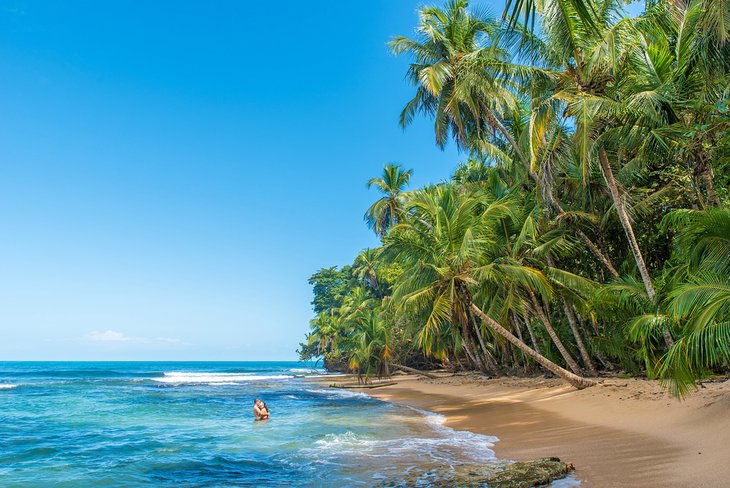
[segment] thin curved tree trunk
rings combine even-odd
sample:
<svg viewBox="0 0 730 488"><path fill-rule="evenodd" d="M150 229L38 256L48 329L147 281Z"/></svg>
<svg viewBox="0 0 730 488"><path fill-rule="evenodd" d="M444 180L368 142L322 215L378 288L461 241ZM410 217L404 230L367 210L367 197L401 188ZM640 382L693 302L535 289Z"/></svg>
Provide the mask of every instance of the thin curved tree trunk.
<svg viewBox="0 0 730 488"><path fill-rule="evenodd" d="M543 323L553 342L572 371L577 374L581 374L582 372L579 366L575 360L564 345L555 331L551 323L547 317L532 291L528 290L533 306L535 312Z"/></svg>
<svg viewBox="0 0 730 488"><path fill-rule="evenodd" d="M462 335L462 346L465 352L467 357L474 368L478 370L483 371L484 367L482 363L478 360L474 353L471 349L469 342L468 335Z"/></svg>
<svg viewBox="0 0 730 488"><path fill-rule="evenodd" d="M569 324L584 364L592 376L597 376L598 373L583 341L578 328L575 317L571 309L563 297L560 297L560 301ZM555 264L553 260L550 256L546 256L546 261L548 265L554 268Z"/></svg>
<svg viewBox="0 0 730 488"><path fill-rule="evenodd" d="M615 278L619 277L619 274L608 258L592 240L581 230L576 228L574 231L584 243L595 257L602 263L612 277ZM547 196L548 201L552 207L560 217L565 216L565 212L549 190Z"/></svg>
<svg viewBox="0 0 730 488"><path fill-rule="evenodd" d="M705 188L707 199L707 203L711 206L718 206L718 201L714 189L713 174L711 166L701 154L698 158L700 162L698 172Z"/></svg>
<svg viewBox="0 0 730 488"><path fill-rule="evenodd" d="M590 336L590 332L585 320L580 314L574 306L572 308L574 315L577 319L587 337ZM595 321L591 318L590 323L591 321L591 327L593 332L596 336L600 334L598 327Z"/></svg>
<svg viewBox="0 0 730 488"><path fill-rule="evenodd" d="M454 349L454 358L459 367L461 371L465 371L466 369L461 361L458 356L458 355Z"/></svg>
<svg viewBox="0 0 730 488"><path fill-rule="evenodd" d="M574 316L577 320L580 325L583 332L588 338L591 334L588 325L586 325L586 321L574 307L572 307L572 311ZM595 349L594 354L603 367L608 370L614 370L615 368L611 362L607 360L603 354L599 349ZM590 321L593 332L597 337L600 333L595 321L591 317Z"/></svg>
<svg viewBox="0 0 730 488"><path fill-rule="evenodd" d="M492 112L488 107L482 105L487 123L487 125L497 129L505 138L523 163L524 162L529 173L531 171L529 162L519 146L506 128L502 123Z"/></svg>
<svg viewBox="0 0 730 488"><path fill-rule="evenodd" d="M485 365L488 370L493 373L498 373L499 369L487 349L475 318L472 314L470 314L473 327L482 351Z"/></svg>
<svg viewBox="0 0 730 488"><path fill-rule="evenodd" d="M525 323L532 343L534 348L537 352L538 354L542 354L541 349L534 333L534 331L530 323L529 318L525 318Z"/></svg>
<svg viewBox="0 0 730 488"><path fill-rule="evenodd" d="M514 312L511 313L512 318L511 322L513 328L517 334L518 339L523 342L524 341L520 325ZM521 350L520 352L522 359L523 364L524 362L525 372L527 369L527 361L524 354Z"/></svg>
<svg viewBox="0 0 730 488"><path fill-rule="evenodd" d="M647 294L652 302L655 300L655 291L646 264L635 236L631 222L620 195L617 183L614 177L607 154L604 148L599 149L599 157L600 165L620 221L624 230L632 253L644 284ZM662 332L666 346L670 348L674 343L672 336L668 329L664 328Z"/></svg>
<svg viewBox="0 0 730 488"><path fill-rule="evenodd" d="M392 366L397 369L407 372L426 377L430 379L438 379L438 376L425 371L419 370L415 368L404 366L396 363L392 363Z"/></svg>
<svg viewBox="0 0 730 488"><path fill-rule="evenodd" d="M470 308L486 325L509 341L512 344L554 374L564 380L577 389L583 389L597 384L590 379L584 378L568 371L539 354L520 340L505 328L483 312L480 308L471 302Z"/></svg>
<svg viewBox="0 0 730 488"><path fill-rule="evenodd" d="M594 364L581 337L576 321L575 317L572 312L572 311L565 301L561 299L563 306L564 312L568 321L576 342L576 344L579 350L584 363L586 367L592 376L597 376L598 373Z"/></svg>
<svg viewBox="0 0 730 488"><path fill-rule="evenodd" d="M618 216L627 238L630 249L633 255L649 298L653 301L655 296L655 291L639 246L635 236L631 222L620 195L617 183L614 177L607 154L604 148L599 149L599 159L601 168L612 198Z"/></svg>

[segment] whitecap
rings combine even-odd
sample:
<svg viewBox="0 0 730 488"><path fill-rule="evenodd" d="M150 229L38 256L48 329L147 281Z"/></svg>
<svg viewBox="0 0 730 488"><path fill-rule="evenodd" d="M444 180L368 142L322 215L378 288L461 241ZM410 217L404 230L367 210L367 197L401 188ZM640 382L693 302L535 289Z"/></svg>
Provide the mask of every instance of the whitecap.
<svg viewBox="0 0 730 488"><path fill-rule="evenodd" d="M342 452L356 449L360 451L363 448L373 446L382 441L380 441L362 436L360 436L350 431L340 434L326 434L323 438L318 440L313 443L317 449L327 451L331 450L342 453Z"/></svg>
<svg viewBox="0 0 730 488"><path fill-rule="evenodd" d="M17 387L19 385L13 384L0 384L0 389L12 389Z"/></svg>
<svg viewBox="0 0 730 488"><path fill-rule="evenodd" d="M226 385L234 385L243 382L285 379L292 378L288 375L259 375L252 373L219 373L197 372L165 372L164 377L150 378L154 381L169 384L204 384L213 386Z"/></svg>
<svg viewBox="0 0 730 488"><path fill-rule="evenodd" d="M339 389L331 388L326 390L322 389L305 389L307 392L323 396L329 399L359 398L363 398L370 399L371 397L365 393L344 389Z"/></svg>
<svg viewBox="0 0 730 488"><path fill-rule="evenodd" d="M400 459L429 459L433 462L450 464L454 462L491 463L499 461L494 452L494 445L499 439L495 436L486 435L452 429L444 425L446 418L442 415L429 412L414 408L410 408L389 414L384 420L384 426L391 422L424 424L428 426L425 430L417 427L409 436L395 438L366 436L349 431L337 434L328 434L312 443L311 448L305 449L305 454L320 459L322 454L326 458L345 455ZM415 411L418 415L404 415L408 410ZM323 393L315 390L308 390L314 393Z"/></svg>
<svg viewBox="0 0 730 488"><path fill-rule="evenodd" d="M322 369L304 368L292 368L288 370L288 371L294 374L305 374L309 375L313 374L317 375L321 375L326 373L326 371Z"/></svg>

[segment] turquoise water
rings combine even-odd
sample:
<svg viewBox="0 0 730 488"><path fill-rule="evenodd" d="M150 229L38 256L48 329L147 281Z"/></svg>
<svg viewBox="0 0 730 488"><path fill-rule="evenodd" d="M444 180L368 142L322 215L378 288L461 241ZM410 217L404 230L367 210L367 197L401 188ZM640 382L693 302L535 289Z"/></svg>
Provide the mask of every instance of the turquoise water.
<svg viewBox="0 0 730 488"><path fill-rule="evenodd" d="M84 363L0 362L0 483L3 487L256 486L370 486L410 479L425 487L433 481L435 469L460 463L495 463L492 447L497 438L443 428L440 417L368 398L357 393L324 388L306 377L323 374L302 363L284 362L201 363L125 362ZM252 421L252 400L258 396L268 403L273 418L265 423Z"/></svg>

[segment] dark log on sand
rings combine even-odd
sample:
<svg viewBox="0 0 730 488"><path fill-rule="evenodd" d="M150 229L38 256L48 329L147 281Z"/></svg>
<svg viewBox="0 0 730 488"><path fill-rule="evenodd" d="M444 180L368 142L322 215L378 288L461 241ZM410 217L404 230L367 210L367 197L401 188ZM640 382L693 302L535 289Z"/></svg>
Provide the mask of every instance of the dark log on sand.
<svg viewBox="0 0 730 488"><path fill-rule="evenodd" d="M380 382L363 384L353 383L344 383L340 384L334 383L329 386L335 388L360 389L370 389L388 386L396 385L398 383L394 381L387 382Z"/></svg>
<svg viewBox="0 0 730 488"><path fill-rule="evenodd" d="M408 367L393 363L391 363L391 366L397 369L407 372L423 376L429 378L434 379L438 379L439 377L435 375L431 374L427 372Z"/></svg>

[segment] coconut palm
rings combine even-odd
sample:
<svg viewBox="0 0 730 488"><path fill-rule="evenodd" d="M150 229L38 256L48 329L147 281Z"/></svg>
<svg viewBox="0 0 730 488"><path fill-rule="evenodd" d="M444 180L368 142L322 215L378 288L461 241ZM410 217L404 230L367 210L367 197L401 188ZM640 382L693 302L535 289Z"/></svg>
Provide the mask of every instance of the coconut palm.
<svg viewBox="0 0 730 488"><path fill-rule="evenodd" d="M535 151L534 146L525 151L520 143L521 134L515 134L509 129L519 126L521 119L518 80L543 78L544 70L509 63L509 51L500 45L497 24L480 14L468 11L468 0L451 0L444 9L429 7L421 8L417 39L400 36L393 39L390 44L394 54L409 53L416 61L410 65L407 77L416 88L416 95L403 109L400 120L402 127L408 126L418 112L433 118L437 145L443 147L451 134L459 145L470 147L485 153L498 160L507 161L514 160L537 186L542 183L528 154ZM575 232L613 277L619 275L608 258L581 229L575 228ZM566 213L548 187L543 193L551 207L560 217ZM532 129L545 123L545 117L534 117L531 122L530 137L543 133L543 129ZM530 139L526 145L532 146L534 141Z"/></svg>
<svg viewBox="0 0 730 488"><path fill-rule="evenodd" d="M355 277L364 281L373 293L382 298L380 286L380 280L378 274L379 261L381 249L366 249L359 254L354 261L352 270Z"/></svg>
<svg viewBox="0 0 730 488"><path fill-rule="evenodd" d="M659 374L670 383L675 394L682 396L713 367L727 367L730 363L730 259L730 209L709 209L705 211L676 211L665 217L666 223L679 231L675 243L677 260L681 266L670 268L676 279L666 301L666 315L679 325L679 338L662 359Z"/></svg>
<svg viewBox="0 0 730 488"><path fill-rule="evenodd" d="M549 0L539 4L537 9L544 34L544 45L540 49L547 54L545 61L554 67L556 87L545 92L546 97L564 102L566 112L575 123L574 142L582 164L583 180L586 185L594 155L596 156L616 212L648 295L653 301L655 293L653 284L629 216L625 194L615 176L605 136L617 123L616 113L621 111L621 97L615 80L625 78L630 51L635 47L628 34L633 31L630 22L620 16L620 3L615 0L600 0L591 4L592 8L587 17L577 13L574 0ZM617 149L614 153L615 160L621 156Z"/></svg>
<svg viewBox="0 0 730 488"><path fill-rule="evenodd" d="M404 171L400 165L389 164L384 167L382 177L370 179L367 184L368 188L376 186L383 196L368 208L364 218L368 225L379 237L383 238L392 226L396 226L403 214L403 191L408 184L412 174L412 169Z"/></svg>
<svg viewBox="0 0 730 488"><path fill-rule="evenodd" d="M717 29L702 29L702 10L709 7L706 2L666 5L637 22L622 16L619 2L608 0L592 2L588 18L577 13L573 0L549 0L536 5L545 41L540 51L550 54L544 60L553 66L557 86L545 92L545 97L562 99L575 126L575 145L581 161L584 184L588 184L592 162L597 162L647 295L654 302L656 291L632 222L630 192L622 184L637 168L672 158L674 149L689 135L702 133L705 137L710 128L721 133L725 126L721 117L714 117L716 124L698 125L698 106L714 105L727 85L727 48L717 35ZM710 151L696 151L696 147L684 153L696 161L697 172L705 183L708 200L714 202ZM666 334L667 345L671 345L672 337Z"/></svg>
<svg viewBox="0 0 730 488"><path fill-rule="evenodd" d="M531 267L486 261L487 251L494 242L494 231L500 219L510 216L514 210L508 203L490 200L487 195L459 196L451 186L440 186L415 193L409 203L413 217L395 227L386 242L385 251L404 265L403 278L396 286L392 300L400 307L418 312L425 310L428 315L419 334L419 343L426 352L430 351L435 337L445 328L451 329L469 347L469 317L472 313L487 326L544 367L577 388L591 386L593 382L567 371L533 350L475 304L473 298L474 289L481 283L489 282L494 286L506 286L511 283L549 295L549 284L541 272Z"/></svg>
<svg viewBox="0 0 730 488"><path fill-rule="evenodd" d="M437 359L445 366L496 372L537 363L579 388L592 384L578 374L582 366L595 376L597 361L605 369L639 370L668 384L675 395L684 395L699 381L730 366L730 172L730 9L730 2L709 0L647 2L645 14L627 19L618 0L517 0L520 12L534 8L538 30L514 20L502 25L471 9L465 0L451 0L442 7L422 8L416 36L391 41L393 52L412 56L408 76L416 91L400 116L405 127L419 114L433 119L437 145L444 146L451 137L470 158L454 172L450 182L404 193L411 173L392 165L369 183L380 188L383 197L370 208L365 218L383 242L383 249L363 251L351 265L314 279L316 317L304 354L324 353L331 364L346 362L362 375L380 374L391 360L412 365Z"/></svg>
<svg viewBox="0 0 730 488"><path fill-rule="evenodd" d="M368 377L375 371L380 376L390 376L389 363L393 355L390 331L381 318L379 312L375 310L370 310L357 319L357 325L352 337L355 346L352 351L350 358L350 368L357 371L360 375L364 372Z"/></svg>
<svg viewBox="0 0 730 488"><path fill-rule="evenodd" d="M468 11L468 0L450 0L443 9L436 7L423 7L419 12L418 37L414 39L402 36L395 37L389 44L394 54L410 53L416 61L410 65L407 77L417 89L414 98L409 101L401 113L400 122L403 127L408 126L419 111L434 117L434 131L438 146L444 147L450 136L455 134L457 143L464 144L470 138L470 131L496 130L521 154L520 149L498 117L516 106L517 102L507 79L497 79L495 70L487 71L487 66L506 59L507 54L496 45L490 44L488 34L496 31L498 23L482 14Z"/></svg>

